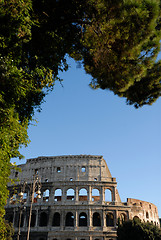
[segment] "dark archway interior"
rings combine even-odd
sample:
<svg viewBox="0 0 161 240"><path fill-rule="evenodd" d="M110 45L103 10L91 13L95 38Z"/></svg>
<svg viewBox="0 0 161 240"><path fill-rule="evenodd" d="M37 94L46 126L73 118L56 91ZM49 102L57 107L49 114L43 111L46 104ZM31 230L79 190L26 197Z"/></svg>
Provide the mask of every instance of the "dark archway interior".
<svg viewBox="0 0 161 240"><path fill-rule="evenodd" d="M21 220L20 227L23 227L24 223L24 219L25 217L23 213L21 216Z"/></svg>
<svg viewBox="0 0 161 240"><path fill-rule="evenodd" d="M79 226L87 226L87 214L83 212L84 213L80 213L79 218Z"/></svg>
<svg viewBox="0 0 161 240"><path fill-rule="evenodd" d="M108 213L106 216L106 226L114 226L114 217L112 213Z"/></svg>
<svg viewBox="0 0 161 240"><path fill-rule="evenodd" d="M47 226L48 221L48 217L47 213L43 212L40 214L40 222L39 226Z"/></svg>
<svg viewBox="0 0 161 240"><path fill-rule="evenodd" d="M13 213L9 213L11 214L5 214L7 215L6 220L8 220L8 222L13 223Z"/></svg>
<svg viewBox="0 0 161 240"><path fill-rule="evenodd" d="M101 226L101 221L100 214L96 212L96 213L93 214L93 226Z"/></svg>
<svg viewBox="0 0 161 240"><path fill-rule="evenodd" d="M68 214L67 212L65 225L68 226L74 226L74 216L70 211Z"/></svg>
<svg viewBox="0 0 161 240"><path fill-rule="evenodd" d="M60 214L57 212L56 212L53 217L52 226L60 226Z"/></svg>
<svg viewBox="0 0 161 240"><path fill-rule="evenodd" d="M36 215L33 211L32 213L31 220L31 225L29 226L34 227L36 223Z"/></svg>

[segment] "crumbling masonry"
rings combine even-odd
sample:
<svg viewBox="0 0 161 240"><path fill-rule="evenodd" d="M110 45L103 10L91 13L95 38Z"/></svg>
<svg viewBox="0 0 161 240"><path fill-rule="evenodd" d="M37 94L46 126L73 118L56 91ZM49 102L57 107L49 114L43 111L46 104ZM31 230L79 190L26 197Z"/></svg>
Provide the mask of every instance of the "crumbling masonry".
<svg viewBox="0 0 161 240"><path fill-rule="evenodd" d="M117 227L118 221L123 221L137 217L146 222L148 221L159 226L159 221L157 207L151 203L134 199L128 199L125 203L121 202L117 188L116 178L112 177L105 160L102 156L84 155L69 155L67 156L45 157L40 157L32 159L28 159L26 164L19 165L22 171L20 172L15 169L12 170L11 177L19 180L13 185L11 184L8 186L10 194L6 207L6 218L15 225L15 239L17 239L17 233L20 232L20 240L26 240L28 225L29 215L31 204L31 193L33 176L39 176L41 179L41 199L37 198L38 189L35 189L34 200L32 206L32 212L30 234L30 240L117 240ZM20 197L22 190L24 194L22 198ZM19 223L20 215L21 210L21 221Z"/></svg>

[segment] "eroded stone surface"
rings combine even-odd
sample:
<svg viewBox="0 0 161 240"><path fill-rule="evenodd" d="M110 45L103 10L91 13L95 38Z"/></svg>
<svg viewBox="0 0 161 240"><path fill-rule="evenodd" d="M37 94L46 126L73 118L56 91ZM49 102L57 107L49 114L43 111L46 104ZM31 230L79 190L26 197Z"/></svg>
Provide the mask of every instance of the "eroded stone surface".
<svg viewBox="0 0 161 240"><path fill-rule="evenodd" d="M159 221L157 208L154 204L134 199L128 198L126 203L121 202L117 188L116 178L112 177L105 160L102 156L84 155L70 155L66 156L46 157L40 157L32 159L28 159L26 164L19 165L21 172L13 169L10 177L18 179L15 186L9 184L10 195L6 207L6 216L14 225L16 234L19 228L20 207L20 201L22 202L21 206L26 208L22 210L21 221L21 231L20 240L26 240L28 226L29 214L31 203L31 192L33 184L33 179L36 175L39 177L35 185L41 188L41 199L37 199L38 187L35 190L35 194L32 206L32 213L30 235L30 240L108 240L117 240L116 230L118 221L123 221L137 217L146 222L148 221L159 226ZM18 195L22 191L24 192L23 199Z"/></svg>

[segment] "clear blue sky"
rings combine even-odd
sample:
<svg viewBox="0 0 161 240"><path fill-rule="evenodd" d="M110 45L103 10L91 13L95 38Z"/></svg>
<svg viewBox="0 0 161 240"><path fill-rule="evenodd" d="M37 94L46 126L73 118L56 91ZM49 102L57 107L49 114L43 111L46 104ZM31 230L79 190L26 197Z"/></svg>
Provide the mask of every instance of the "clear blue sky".
<svg viewBox="0 0 161 240"><path fill-rule="evenodd" d="M119 98L109 91L97 90L92 90L88 85L90 81L91 77L84 72L83 68L77 68L73 60L68 60L71 66L69 71L60 75L64 79L63 88L58 81L53 91L46 97L46 101L42 106L42 112L35 115L36 120L38 121L37 126L30 125L28 132L31 142L27 148L22 148L21 152L25 157L25 159L41 156L48 156L80 154L102 155L106 161L113 177L116 177L118 184L118 190L122 201L126 201L126 198L135 198L151 202L157 205L159 212L161 218L161 98L151 106L145 106L137 110L132 106L127 106L124 98ZM26 160L16 161L17 164L25 163Z"/></svg>

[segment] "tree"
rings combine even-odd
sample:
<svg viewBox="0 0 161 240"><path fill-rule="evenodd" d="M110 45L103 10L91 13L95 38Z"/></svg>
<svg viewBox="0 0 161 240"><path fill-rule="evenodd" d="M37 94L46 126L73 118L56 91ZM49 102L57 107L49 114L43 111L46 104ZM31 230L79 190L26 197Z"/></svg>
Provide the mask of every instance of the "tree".
<svg viewBox="0 0 161 240"><path fill-rule="evenodd" d="M12 238L14 233L14 229L12 223L8 223L7 221L4 221L4 226L6 227L2 229L5 229L4 233L2 230L0 233L0 239L10 240L14 239Z"/></svg>
<svg viewBox="0 0 161 240"><path fill-rule="evenodd" d="M124 222L121 226L120 224L117 231L118 239L119 240L155 240L160 240L161 238L161 229L154 225L150 223L144 223L139 220L141 219L134 219Z"/></svg>
<svg viewBox="0 0 161 240"><path fill-rule="evenodd" d="M0 169L1 173L0 180L0 226L1 230L3 225L4 206L6 202L8 192L6 186L9 179L10 169L10 158L15 157L22 157L19 150L20 146L28 144L27 128L33 117L35 109L41 110L40 106L43 101L46 94L53 89L55 81L62 81L59 77L59 72L68 70L67 55L73 58L77 61L81 61L87 73L91 75L93 79L89 85L93 88L109 89L116 94L127 99L127 104L133 104L137 107L147 104L152 104L160 96L161 90L160 75L161 61L156 62L157 55L160 50L160 4L158 0L89 0L2 0L0 4L0 105Z"/></svg>

